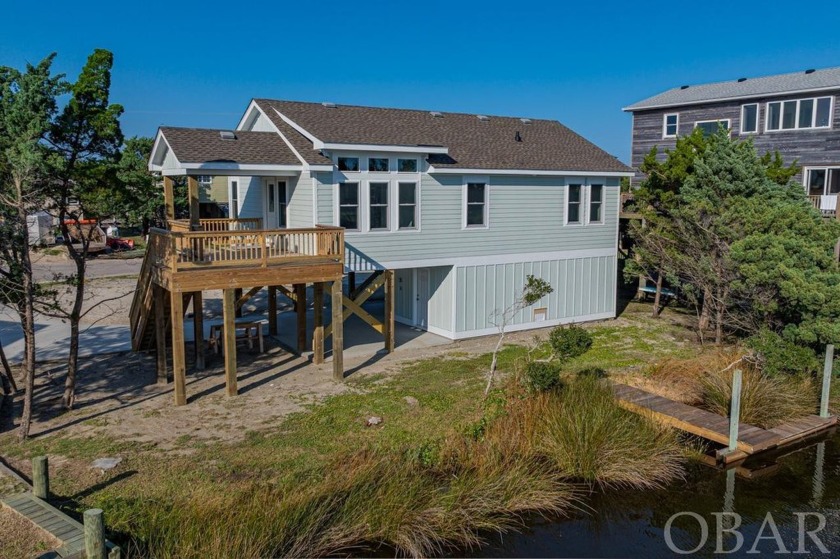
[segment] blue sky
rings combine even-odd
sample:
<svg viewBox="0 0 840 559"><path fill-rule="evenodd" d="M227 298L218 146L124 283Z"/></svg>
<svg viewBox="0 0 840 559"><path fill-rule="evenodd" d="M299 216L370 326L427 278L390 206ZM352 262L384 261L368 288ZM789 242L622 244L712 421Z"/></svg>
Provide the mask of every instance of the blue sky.
<svg viewBox="0 0 840 559"><path fill-rule="evenodd" d="M153 135L158 125L234 127L252 96L557 119L626 162L629 158L631 118L621 107L674 86L840 65L840 2L658 2L534 2L529 0L468 2L429 0L421 3L348 1L202 2L70 2L10 0L3 5L4 30L0 38L0 65L22 66L58 51L57 70L75 77L91 50L100 46L115 53L112 100L125 105L124 132L128 135Z"/></svg>

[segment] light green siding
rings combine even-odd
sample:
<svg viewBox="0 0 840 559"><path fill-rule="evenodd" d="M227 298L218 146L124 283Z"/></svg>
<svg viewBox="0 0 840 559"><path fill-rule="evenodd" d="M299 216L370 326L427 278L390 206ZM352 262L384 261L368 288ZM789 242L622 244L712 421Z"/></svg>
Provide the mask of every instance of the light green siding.
<svg viewBox="0 0 840 559"><path fill-rule="evenodd" d="M549 282L554 289L553 293L513 317L512 326L534 323L534 309L545 308L547 313L545 325L610 317L615 316L616 270L616 256L595 256L588 257L456 267L456 333L494 330L494 315L511 305L516 297L522 292L527 275L533 275Z"/></svg>
<svg viewBox="0 0 840 559"><path fill-rule="evenodd" d="M202 185L199 191L199 201L203 203L211 202L228 203L228 176L218 175L217 176L213 176L209 188Z"/></svg>
<svg viewBox="0 0 840 559"><path fill-rule="evenodd" d="M313 219L313 202L312 198L313 194L312 179L308 172L303 172L299 178L293 178L291 177L287 179L287 187L289 190L288 227L293 228L309 228L314 226Z"/></svg>
<svg viewBox="0 0 840 559"><path fill-rule="evenodd" d="M332 178L332 173L316 173L317 195L317 219L318 223L327 225L334 224L333 199L333 194L335 187L331 184Z"/></svg>
<svg viewBox="0 0 840 559"><path fill-rule="evenodd" d="M414 270L409 269L405 270L395 270L395 283L396 287L395 298L395 314L406 322L413 323L414 317Z"/></svg>
<svg viewBox="0 0 840 559"><path fill-rule="evenodd" d="M428 317L429 327L450 333L454 329L452 324L454 296L454 284L455 276L453 267L446 266L429 268L429 284Z"/></svg>

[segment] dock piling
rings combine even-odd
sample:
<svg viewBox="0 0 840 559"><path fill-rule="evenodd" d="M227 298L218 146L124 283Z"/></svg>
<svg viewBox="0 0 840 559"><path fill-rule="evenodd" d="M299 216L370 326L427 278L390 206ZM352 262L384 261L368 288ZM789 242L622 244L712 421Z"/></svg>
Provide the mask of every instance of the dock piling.
<svg viewBox="0 0 840 559"><path fill-rule="evenodd" d="M733 375L731 401L729 423L729 444L728 449L731 453L737 450L738 437L740 418L741 390L742 388L742 370L736 369Z"/></svg>
<svg viewBox="0 0 840 559"><path fill-rule="evenodd" d="M32 459L32 473L33 495L43 500L47 500L49 496L49 481L48 460L47 456L37 456Z"/></svg>
<svg viewBox="0 0 840 559"><path fill-rule="evenodd" d="M820 417L826 418L829 417L828 405L829 403L831 378L833 374L834 346L833 344L827 344L826 349L823 376L820 410Z"/></svg>
<svg viewBox="0 0 840 559"><path fill-rule="evenodd" d="M106 559L106 550L103 513L102 509L88 509L83 513L84 521L84 538L86 555L87 559Z"/></svg>

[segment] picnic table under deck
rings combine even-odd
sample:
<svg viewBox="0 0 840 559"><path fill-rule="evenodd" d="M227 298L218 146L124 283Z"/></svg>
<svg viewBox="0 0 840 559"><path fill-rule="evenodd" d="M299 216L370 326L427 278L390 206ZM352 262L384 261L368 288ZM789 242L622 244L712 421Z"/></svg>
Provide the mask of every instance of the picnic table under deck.
<svg viewBox="0 0 840 559"><path fill-rule="evenodd" d="M237 341L246 340L248 344L249 349L253 349L253 343L255 339L258 340L259 350L262 354L265 351L264 346L264 339L262 330L263 322L259 321L237 321L234 325L236 330L244 329L244 335L235 337ZM217 354L224 351L224 345L222 341L224 330L224 324L211 325L210 330L209 345L214 351ZM254 333L252 336L252 329Z"/></svg>

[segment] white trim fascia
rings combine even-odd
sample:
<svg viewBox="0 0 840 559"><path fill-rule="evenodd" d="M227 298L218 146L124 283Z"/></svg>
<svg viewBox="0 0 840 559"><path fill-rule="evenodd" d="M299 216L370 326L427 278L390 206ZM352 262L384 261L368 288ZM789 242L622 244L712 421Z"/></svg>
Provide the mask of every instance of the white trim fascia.
<svg viewBox="0 0 840 559"><path fill-rule="evenodd" d="M247 118L251 113L253 108L256 107L258 108L254 99L251 99L244 113L236 127L234 131L244 131L243 127Z"/></svg>
<svg viewBox="0 0 840 559"><path fill-rule="evenodd" d="M570 176L603 177L633 177L635 172L607 172L585 171L561 170L554 171L538 170L489 169L449 168L436 168L430 165L427 174L472 174L495 175L545 176Z"/></svg>
<svg viewBox="0 0 840 559"><path fill-rule="evenodd" d="M317 138L301 126L283 114L274 107L270 108L285 122L304 136L313 143L313 149L323 149L323 142Z"/></svg>
<svg viewBox="0 0 840 559"><path fill-rule="evenodd" d="M488 264L507 264L553 260L565 260L579 258L617 256L617 251L615 247L610 247L599 249L586 249L528 253L514 253L497 255L442 258L415 260L385 261L379 263L384 269L404 269L426 267L453 266L458 267Z"/></svg>
<svg viewBox="0 0 840 559"><path fill-rule="evenodd" d="M783 96L832 91L836 91L840 90L840 85L836 85L817 88L813 88L775 92L767 92L759 94L742 95L726 97L697 100L675 103L669 103L640 107L628 106L621 109L625 112L638 112L657 109L692 105L720 103L730 101L745 99L756 99L769 98L775 96Z"/></svg>
<svg viewBox="0 0 840 559"><path fill-rule="evenodd" d="M148 165L148 170L152 172L163 172L163 165L153 164L156 152L159 148L161 140L165 145L167 150L172 152L173 159L177 162L180 167L181 164L177 157L177 156L166 139L162 131L158 129L155 141L152 148L150 158ZM165 155L164 157L161 159L165 159Z"/></svg>
<svg viewBox="0 0 840 559"><path fill-rule="evenodd" d="M382 152L397 153L426 154L448 154L448 148L443 146L396 145L382 144L366 144L346 143L324 142L315 139L312 146L316 149L320 149L344 151Z"/></svg>
<svg viewBox="0 0 840 559"><path fill-rule="evenodd" d="M616 315L615 311L554 319L536 322L530 322L518 324L507 325L505 331L512 332L553 327L558 325L610 319L614 319ZM491 335L498 335L498 328L492 327L493 328L478 329L460 332L448 333L444 334L443 331L434 332L430 329L427 331L452 339L456 340Z"/></svg>

